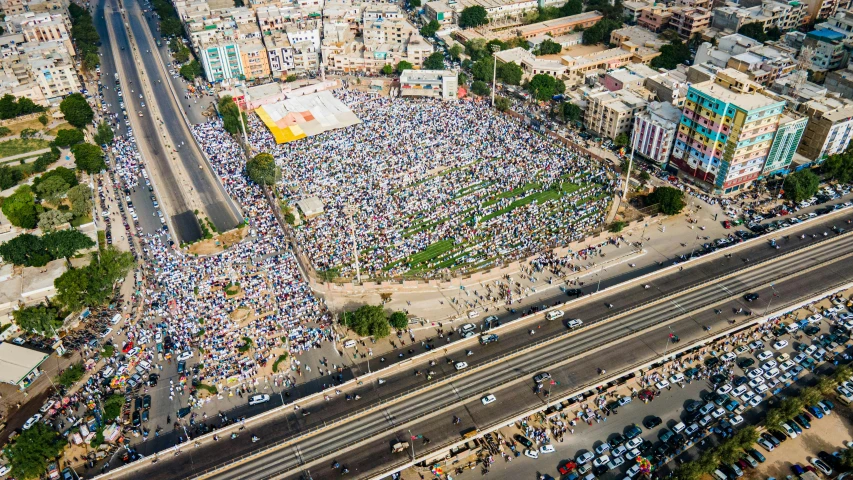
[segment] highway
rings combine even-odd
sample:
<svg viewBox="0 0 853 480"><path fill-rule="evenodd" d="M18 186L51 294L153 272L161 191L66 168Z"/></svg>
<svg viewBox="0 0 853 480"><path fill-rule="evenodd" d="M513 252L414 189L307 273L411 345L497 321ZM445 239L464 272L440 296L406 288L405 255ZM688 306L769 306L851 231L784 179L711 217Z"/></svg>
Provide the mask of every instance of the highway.
<svg viewBox="0 0 853 480"><path fill-rule="evenodd" d="M351 470L378 472L400 457L390 457L388 442L407 435L399 426L422 415L435 415L445 403L453 405L453 413L463 418L462 427L483 426L545 403L531 392L533 384L529 376L550 365L570 360L564 367L547 367L560 382L553 395L563 395L596 378L598 367L612 372L642 360L658 358L668 348L667 333L670 327L685 341L709 334L702 326L712 326L710 334L719 333L726 325L732 311L743 306L762 312L772 301L774 308L823 291L850 278L851 259L844 256L853 252L853 237L822 237L828 226L850 218L847 214L804 229L826 244L757 266L760 260L789 253L817 241L809 235L806 240L793 237L774 250L763 242L734 254L731 260L721 256L701 260L695 264L649 281L650 289L639 285L574 302L564 318L582 318L586 325L600 323L564 340L545 342L547 338L566 332L561 322L539 322L534 336L519 328L501 333L501 342L473 349L474 355L464 358L471 366L450 381L453 368L441 356L437 366L408 365L401 372L384 376L386 383L379 387L376 374L356 390L363 398L357 402L338 398L308 407L312 415L282 415L250 429L263 439L255 446L247 440L229 440L227 456L218 444L207 445L145 469L146 477L159 478L189 477L207 468L226 462L226 458L239 456L298 433L346 417L347 422L295 442L292 446L264 454L213 478L263 478L278 472L293 472L296 467L363 439L372 439L368 445L346 455ZM459 440L459 429L447 422L426 421L411 427L413 432L428 436L436 447ZM386 401L417 386L426 387L424 379L413 374L415 368L436 370L431 388L406 395L395 404ZM478 399L487 390L499 397L496 403L483 408ZM762 297L749 306L740 297L754 288ZM519 381L509 386L507 391L493 389L517 376L526 384L519 389ZM529 347L513 359L493 360L519 347ZM748 267L749 272L719 281L712 278ZM382 401L388 405L364 414L357 411ZM584 355L597 345L603 345L591 358ZM695 291L669 294L697 284ZM652 302L648 307L632 312L631 307ZM714 314L714 307L723 310L724 314ZM606 302L615 304L613 310L605 307ZM654 327L662 322L670 322L668 326ZM746 320L745 316L734 316L734 320ZM117 473L111 478L129 478ZM458 353L453 360L463 360ZM443 414L449 420L450 411Z"/></svg>
<svg viewBox="0 0 853 480"><path fill-rule="evenodd" d="M169 87L170 78L164 69L143 13L137 1L127 0L124 3L134 40L139 50L150 86L165 124L173 145L178 146L176 155L180 160L184 171L191 181L191 189L200 198L208 217L220 232L230 230L242 222L242 218L233 201L225 192L214 172L210 169L192 135L181 111L182 106L178 105Z"/></svg>

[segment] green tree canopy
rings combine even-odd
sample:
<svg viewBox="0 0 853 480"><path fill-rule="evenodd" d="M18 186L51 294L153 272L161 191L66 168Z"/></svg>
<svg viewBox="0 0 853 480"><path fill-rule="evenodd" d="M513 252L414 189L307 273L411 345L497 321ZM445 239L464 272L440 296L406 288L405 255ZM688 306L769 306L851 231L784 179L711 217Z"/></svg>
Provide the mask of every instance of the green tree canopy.
<svg viewBox="0 0 853 480"><path fill-rule="evenodd" d="M691 55L689 48L686 44L682 43L678 38L668 44L663 46L660 48L661 54L650 61L653 68L662 68L670 70L675 69L677 65L681 64L690 59Z"/></svg>
<svg viewBox="0 0 853 480"><path fill-rule="evenodd" d="M486 96L490 94L491 90L485 82L477 80L472 83L471 88L472 93L479 96Z"/></svg>
<svg viewBox="0 0 853 480"><path fill-rule="evenodd" d="M57 131L53 144L59 147L66 148L84 141L84 134L80 129L74 128L69 129L62 129Z"/></svg>
<svg viewBox="0 0 853 480"><path fill-rule="evenodd" d="M617 136L614 140L614 144L618 146L625 146L629 145L630 141L630 139L626 132L625 134L624 132L617 135Z"/></svg>
<svg viewBox="0 0 853 480"><path fill-rule="evenodd" d="M67 442L54 430L40 421L27 430L24 430L8 448L12 475L17 478L26 479L34 479L39 478L46 474L48 463L57 457L63 450Z"/></svg>
<svg viewBox="0 0 853 480"><path fill-rule="evenodd" d="M420 34L424 37L429 38L434 36L438 30L440 30L441 26L436 20L432 20L420 29Z"/></svg>
<svg viewBox="0 0 853 480"><path fill-rule="evenodd" d="M511 104L509 99L505 97L501 96L496 96L495 101L495 108L499 111L503 112L507 111L511 108Z"/></svg>
<svg viewBox="0 0 853 480"><path fill-rule="evenodd" d="M263 185L274 185L280 177L280 169L276 164L273 156L268 153L260 153L248 161L246 167L249 178L255 183Z"/></svg>
<svg viewBox="0 0 853 480"><path fill-rule="evenodd" d="M189 62L181 66L179 72L182 77L188 81L193 81L196 77L201 77L203 73L203 69L197 60L194 59Z"/></svg>
<svg viewBox="0 0 853 480"><path fill-rule="evenodd" d="M388 321L391 327L395 328L397 330L405 330L408 326L408 318L405 312L397 311L392 313Z"/></svg>
<svg viewBox="0 0 853 480"><path fill-rule="evenodd" d="M73 187L67 191L66 195L71 204L71 212L77 217L89 215L92 211L93 206L92 199L92 190L88 185L80 184Z"/></svg>
<svg viewBox="0 0 853 480"><path fill-rule="evenodd" d="M223 119L223 128L228 132L234 135L242 132L242 125L246 125L248 123L244 112L241 112L239 108L231 96L227 95L219 100L218 105L219 111ZM240 115L243 115L243 124L241 125Z"/></svg>
<svg viewBox="0 0 853 480"><path fill-rule="evenodd" d="M114 137L114 133L111 127L107 122L103 121L98 126L97 131L94 137L95 142L99 145L110 145L113 141Z"/></svg>
<svg viewBox="0 0 853 480"><path fill-rule="evenodd" d="M26 229L32 229L36 227L37 223L37 213L35 201L35 197L29 185L22 185L16 189L14 193L3 201L2 206L2 211L11 224Z"/></svg>
<svg viewBox="0 0 853 480"><path fill-rule="evenodd" d="M61 373L57 378L57 382L62 385L68 387L73 385L82 378L85 371L81 362L77 362L72 364Z"/></svg>
<svg viewBox="0 0 853 480"><path fill-rule="evenodd" d="M552 76L547 74L537 74L524 86L538 101L546 101L551 100L554 95L565 92L565 85L562 80L559 80Z"/></svg>
<svg viewBox="0 0 853 480"><path fill-rule="evenodd" d="M406 70L410 70L414 68L412 64L406 61L401 61L397 64L396 69L397 73L401 73Z"/></svg>
<svg viewBox="0 0 853 480"><path fill-rule="evenodd" d="M798 203L816 194L818 190L820 181L817 175L810 170L804 169L788 175L783 184L783 197L788 200Z"/></svg>
<svg viewBox="0 0 853 480"><path fill-rule="evenodd" d="M557 54L562 51L562 46L550 39L546 39L539 44L538 51L539 55L546 55Z"/></svg>
<svg viewBox="0 0 853 480"><path fill-rule="evenodd" d="M75 158L75 164L77 168L91 174L97 173L106 168L103 151L99 146L88 143L80 143L70 148Z"/></svg>
<svg viewBox="0 0 853 480"><path fill-rule="evenodd" d="M760 42L764 42L768 40L768 37L764 30L764 24L759 22L753 22L742 25L739 29L737 33L751 38L756 40Z"/></svg>
<svg viewBox="0 0 853 480"><path fill-rule="evenodd" d="M582 13L583 9L583 0L568 0L560 9L561 15L565 16L569 16L576 15Z"/></svg>
<svg viewBox="0 0 853 480"><path fill-rule="evenodd" d="M89 237L78 230L74 229L67 229L54 232L44 235L42 239L46 251L50 254L53 259L68 258L72 257L80 250L88 249L95 246L95 242Z"/></svg>
<svg viewBox="0 0 853 480"><path fill-rule="evenodd" d="M390 75L394 72L394 68L389 64L387 64L382 67L381 72L382 74L386 75Z"/></svg>
<svg viewBox="0 0 853 480"><path fill-rule="evenodd" d="M477 80L485 82L491 82L494 74L494 58L490 56L488 57L484 57L479 60L472 66L471 71L474 80Z"/></svg>
<svg viewBox="0 0 853 480"><path fill-rule="evenodd" d="M464 8L460 14L458 22L461 28L470 28L484 25L488 22L486 9L481 6L477 5Z"/></svg>
<svg viewBox="0 0 853 480"><path fill-rule="evenodd" d="M10 94L5 94L0 99L0 120L5 120L32 113L36 113L45 111L45 108L36 104L30 99L25 97L17 98ZM9 134L7 131L4 136Z"/></svg>
<svg viewBox="0 0 853 480"><path fill-rule="evenodd" d="M24 177L23 172L18 169L14 169L8 166L0 166L0 190L4 190L13 187L19 183Z"/></svg>
<svg viewBox="0 0 853 480"><path fill-rule="evenodd" d="M442 70L445 68L444 61L444 55L440 52L433 52L424 62L424 69L431 70Z"/></svg>
<svg viewBox="0 0 853 480"><path fill-rule="evenodd" d="M121 409L124 403L124 398L122 395L114 394L108 397L103 401L104 411L104 417L108 419L114 419L118 417L121 413Z"/></svg>
<svg viewBox="0 0 853 480"><path fill-rule="evenodd" d="M59 310L54 307L41 304L33 306L26 307L13 312L13 317L17 325L23 330L29 332L34 332L46 336L52 336L54 331L62 326L63 320L59 315Z"/></svg>
<svg viewBox="0 0 853 480"><path fill-rule="evenodd" d="M37 227L44 232L49 232L66 225L75 216L70 212L66 212L50 209L39 214Z"/></svg>
<svg viewBox="0 0 853 480"><path fill-rule="evenodd" d="M652 205L657 204L661 212L668 215L673 215L677 214L683 209L685 205L683 192L677 188L669 187L657 187L648 197L648 204Z"/></svg>
<svg viewBox="0 0 853 480"><path fill-rule="evenodd" d="M385 316L382 306L377 306L365 305L352 312L346 312L342 317L342 322L359 336L372 336L375 338L383 338L390 333L390 327L388 321Z"/></svg>
<svg viewBox="0 0 853 480"><path fill-rule="evenodd" d="M458 44L453 44L455 45L451 46L448 52L453 59L458 61L461 57L462 51L463 53L463 48Z"/></svg>
<svg viewBox="0 0 853 480"><path fill-rule="evenodd" d="M52 177L57 176L63 179L68 184L75 187L78 183L75 171L65 167L60 166L33 179L33 188L37 190L40 184Z"/></svg>
<svg viewBox="0 0 853 480"><path fill-rule="evenodd" d="M523 72L520 66L514 62L507 62L500 65L498 69L498 75L503 82L510 85L519 85L523 77Z"/></svg>
<svg viewBox="0 0 853 480"><path fill-rule="evenodd" d="M84 128L91 123L94 117L94 113L88 102L82 94L78 93L74 93L65 97L60 104L60 110L65 117L65 120L73 126L79 128Z"/></svg>
<svg viewBox="0 0 853 480"><path fill-rule="evenodd" d="M94 307L106 305L111 298L115 282L124 277L133 265L133 256L128 252L122 252L110 245L103 249L98 253L93 253L90 264L85 267L69 269L54 281L57 292L55 301L73 311L86 307Z"/></svg>
<svg viewBox="0 0 853 480"><path fill-rule="evenodd" d="M6 262L21 266L43 266L51 260L50 255L48 254L40 237L27 233L23 233L0 245L0 256Z"/></svg>
<svg viewBox="0 0 853 480"><path fill-rule="evenodd" d="M67 192L70 186L61 176L52 176L39 183L35 189L39 197L55 205L59 199Z"/></svg>
<svg viewBox="0 0 853 480"><path fill-rule="evenodd" d="M579 122L582 116L583 112L579 106L573 103L569 102L563 102L560 107L561 111L564 121Z"/></svg>
<svg viewBox="0 0 853 480"><path fill-rule="evenodd" d="M592 45L600 43L609 43L612 31L622 27L622 21L614 20L607 18L603 18L593 26L583 31L582 43L585 45Z"/></svg>
<svg viewBox="0 0 853 480"><path fill-rule="evenodd" d="M828 156L821 166L822 171L829 179L838 181L840 183L848 183L853 181L853 151L849 149L845 152Z"/></svg>

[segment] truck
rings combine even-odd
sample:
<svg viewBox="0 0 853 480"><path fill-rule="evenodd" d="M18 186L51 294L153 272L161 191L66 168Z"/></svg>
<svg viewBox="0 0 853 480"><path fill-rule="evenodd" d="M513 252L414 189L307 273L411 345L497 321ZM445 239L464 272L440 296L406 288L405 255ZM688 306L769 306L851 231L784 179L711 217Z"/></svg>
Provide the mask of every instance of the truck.
<svg viewBox="0 0 853 480"><path fill-rule="evenodd" d="M497 334L489 334L485 335L481 335L479 340L482 346L493 342L497 342L499 338Z"/></svg>

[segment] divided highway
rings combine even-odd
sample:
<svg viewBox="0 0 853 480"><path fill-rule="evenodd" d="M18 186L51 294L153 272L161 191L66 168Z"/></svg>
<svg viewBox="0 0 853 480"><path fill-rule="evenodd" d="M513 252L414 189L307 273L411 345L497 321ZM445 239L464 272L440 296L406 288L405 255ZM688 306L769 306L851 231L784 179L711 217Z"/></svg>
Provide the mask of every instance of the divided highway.
<svg viewBox="0 0 853 480"><path fill-rule="evenodd" d="M570 337L530 347L536 341L566 333L562 322L534 321L537 333L531 338L524 329L501 332L500 343L473 348L474 355L466 357L448 348L451 360L466 360L471 366L453 378L453 367L445 361L442 349L436 351L437 366L429 367L423 363L398 367L401 372L383 374L386 383L379 387L376 374L354 390L363 398L357 402L336 397L332 401L306 405L312 415L283 414L250 429L263 440L255 446L247 440L228 440L227 455L223 455L223 444L205 444L186 457L180 456L145 468L145 474L152 479L196 476L205 469L226 463L226 458L250 453L255 448L319 427L318 433L294 440L284 448L258 454L234 468L215 473L210 478L265 478L278 473L295 473L311 461L334 452L343 461L342 449L351 444L367 440L367 445L345 455L351 470L380 472L402 459L390 456L389 441L409 436L401 425L425 415L434 415L447 405L442 422L428 421L411 426L412 431L430 437L433 447L458 441L460 427L485 426L545 403L532 393L532 375L547 367L560 382L553 395L565 395L590 381L594 383L598 367L612 372L639 361L659 357L668 348L666 331L671 327L684 340L706 336L703 326L712 326L712 334L721 332L729 318L742 321L747 317L730 314L735 308L748 307L761 314L771 301L771 310L826 290L850 278L853 236L823 237L830 225L844 223L851 216L845 213L802 229L807 238L792 237L775 250L763 243L735 252L732 258L705 258L680 270L649 280L648 290L641 284L572 303L564 318L583 318L586 328ZM412 370L429 368L437 372L430 388ZM499 401L484 408L478 397L487 392L495 394ZM762 297L750 305L742 300L742 294L755 290ZM512 358L494 360L519 347L529 347ZM452 412L463 418L463 424L454 426L448 421ZM518 381L504 392L498 386L517 377ZM380 402L384 405L364 414L357 411ZM713 280L725 273L749 270L722 280ZM114 472L112 478L130 478L130 473ZM323 430L323 425L343 419L341 423ZM689 292L671 294L693 285L698 286ZM592 356L585 356L590 350L606 343ZM421 390L388 400L416 387ZM777 258L757 266L762 259ZM639 304L648 306L630 311ZM824 243L808 248L819 240ZM603 306L612 302L614 309ZM518 382L529 384L519 388Z"/></svg>

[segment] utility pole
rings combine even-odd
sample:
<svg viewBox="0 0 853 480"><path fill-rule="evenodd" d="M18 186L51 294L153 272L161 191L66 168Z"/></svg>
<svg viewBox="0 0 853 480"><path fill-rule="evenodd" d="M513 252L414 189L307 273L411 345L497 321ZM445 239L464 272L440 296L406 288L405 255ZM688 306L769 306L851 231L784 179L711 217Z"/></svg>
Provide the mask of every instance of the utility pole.
<svg viewBox="0 0 853 480"><path fill-rule="evenodd" d="M626 184L623 190L622 199L623 203L626 199L627 193L630 186L630 173L633 163L634 151L636 147L637 135L636 120L635 123L633 133L633 138L631 152L629 159L629 163L628 168L626 172ZM638 120L640 117L634 117Z"/></svg>
<svg viewBox="0 0 853 480"><path fill-rule="evenodd" d="M351 233L352 251L354 263L356 271L356 279L357 283L361 284L360 275L360 269L355 231L354 216L357 212L357 208L353 205L347 205L344 209L344 213L349 217Z"/></svg>
<svg viewBox="0 0 853 480"><path fill-rule="evenodd" d="M492 45L491 48L493 52L493 79L491 95L491 105L494 109L495 101L496 74L496 69L497 61L496 54L501 48L497 45Z"/></svg>

